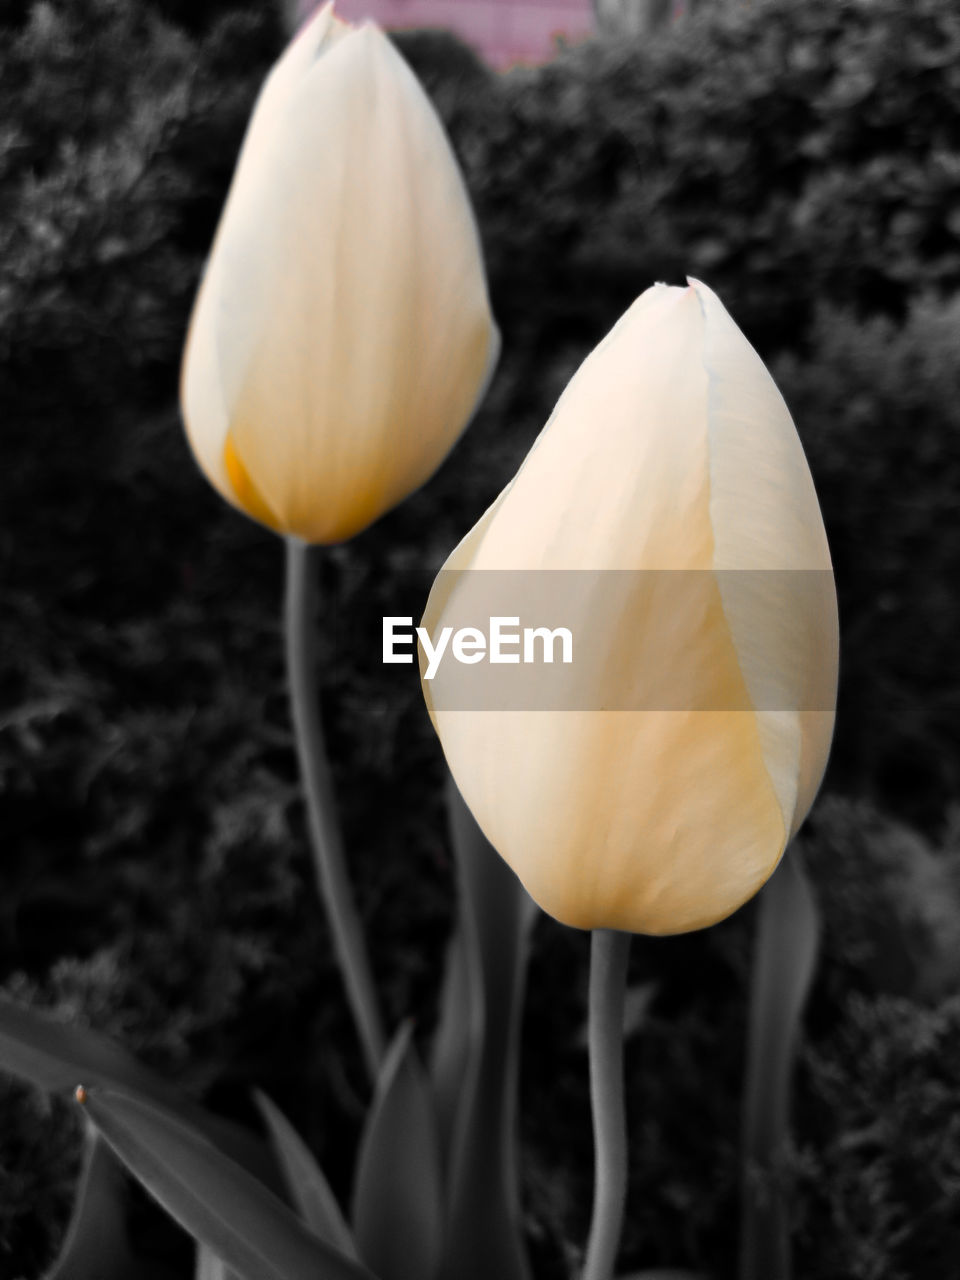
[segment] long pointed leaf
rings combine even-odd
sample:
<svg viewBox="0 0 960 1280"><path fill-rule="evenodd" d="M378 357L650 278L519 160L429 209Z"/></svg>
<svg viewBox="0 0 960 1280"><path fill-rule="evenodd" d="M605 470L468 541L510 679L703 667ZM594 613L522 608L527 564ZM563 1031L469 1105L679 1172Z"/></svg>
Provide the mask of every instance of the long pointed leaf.
<svg viewBox="0 0 960 1280"><path fill-rule="evenodd" d="M5 996L0 996L0 1067L37 1087L52 1092L73 1090L77 1079L115 1081L142 1095L155 1097L158 1102L170 1100L176 1093L131 1055L98 1032L73 1027L48 1015L17 1005Z"/></svg>
<svg viewBox="0 0 960 1280"><path fill-rule="evenodd" d="M744 1106L742 1212L740 1280L790 1280L789 1203L784 1164L788 1141L790 1087L801 1017L814 972L818 948L819 915L797 848L790 849L760 895L758 929L754 953Z"/></svg>
<svg viewBox="0 0 960 1280"><path fill-rule="evenodd" d="M268 1129L274 1151L282 1168L288 1193L300 1216L310 1229L348 1257L358 1257L352 1236L326 1178L312 1154L285 1116L265 1094L257 1089L255 1098Z"/></svg>
<svg viewBox="0 0 960 1280"><path fill-rule="evenodd" d="M126 1193L125 1179L121 1165L91 1126L86 1133L84 1158L73 1211L59 1255L43 1280L127 1280L133 1269L133 1260L128 1246L125 1209Z"/></svg>
<svg viewBox="0 0 960 1280"><path fill-rule="evenodd" d="M516 1096L519 1067L519 1034L529 942L535 907L515 876L486 840L452 780L447 788L452 840L457 861L472 1028L470 1053L455 1122L450 1158L447 1243L442 1271L444 1280L528 1280L529 1270L521 1233L516 1154Z"/></svg>
<svg viewBox="0 0 960 1280"><path fill-rule="evenodd" d="M384 1062L372 1106L365 1125L358 1158L353 1199L352 1216L359 1254L382 1280L431 1280L439 1265L443 1230L442 1191L439 1144L430 1091L412 1042L410 1023L399 1030Z"/></svg>
<svg viewBox="0 0 960 1280"><path fill-rule="evenodd" d="M138 1099L112 1090L85 1091L79 1088L77 1095L93 1123L129 1170L178 1223L245 1280L371 1280L370 1273L320 1240L271 1192L195 1130L190 1129L168 1113Z"/></svg>
<svg viewBox="0 0 960 1280"><path fill-rule="evenodd" d="M194 1280L230 1280L230 1273L221 1259L207 1246L203 1244L197 1244L196 1261Z"/></svg>
<svg viewBox="0 0 960 1280"><path fill-rule="evenodd" d="M461 930L456 929L448 945L438 1023L433 1042L430 1065L430 1079L433 1093L442 1160L447 1170L457 1107L461 1094L472 1042L479 1043L483 1028L474 1025L474 1019L481 1016L481 1010L473 1008L467 962L466 947Z"/></svg>
<svg viewBox="0 0 960 1280"><path fill-rule="evenodd" d="M0 996L0 1068L31 1085L50 1092L72 1091L79 1080L91 1086L106 1086L147 1100L179 1116L183 1121L201 1129L211 1141L269 1185L277 1186L277 1172L266 1145L237 1125L206 1112L108 1038L94 1031L76 1028L34 1010L24 1008Z"/></svg>

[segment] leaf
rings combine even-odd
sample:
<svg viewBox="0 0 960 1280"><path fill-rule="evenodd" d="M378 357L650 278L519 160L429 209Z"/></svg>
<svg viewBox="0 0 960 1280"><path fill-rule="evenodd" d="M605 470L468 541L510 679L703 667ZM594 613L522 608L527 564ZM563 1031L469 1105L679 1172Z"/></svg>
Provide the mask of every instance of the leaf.
<svg viewBox="0 0 960 1280"><path fill-rule="evenodd" d="M122 1168L112 1153L93 1128L89 1127L86 1134L84 1158L71 1218L58 1256L43 1280L126 1280L133 1272L134 1264L128 1245L125 1214L126 1188Z"/></svg>
<svg viewBox="0 0 960 1280"><path fill-rule="evenodd" d="M222 1261L208 1246L198 1243L196 1253L196 1262L194 1280L229 1280L230 1274L226 1266Z"/></svg>
<svg viewBox="0 0 960 1280"><path fill-rule="evenodd" d="M709 1280L703 1273L696 1273L685 1270L667 1269L654 1269L631 1273L618 1278L618 1280Z"/></svg>
<svg viewBox="0 0 960 1280"><path fill-rule="evenodd" d="M295 1207L306 1225L320 1237L349 1257L358 1257L352 1236L326 1178L309 1149L283 1114L265 1094L256 1089L255 1098L268 1129L272 1145L284 1175L286 1186Z"/></svg>
<svg viewBox="0 0 960 1280"><path fill-rule="evenodd" d="M813 976L818 949L819 915L797 847L787 854L759 897L759 918L753 965L744 1106L740 1280L791 1280L788 1188L784 1166L788 1143L790 1086L801 1016Z"/></svg>
<svg viewBox="0 0 960 1280"><path fill-rule="evenodd" d="M196 1249L196 1258L194 1280L243 1280L235 1272L231 1271L221 1259L207 1246L198 1242Z"/></svg>
<svg viewBox="0 0 960 1280"><path fill-rule="evenodd" d="M411 1039L412 1024L408 1023L400 1028L384 1061L373 1103L363 1131L357 1164L351 1216L360 1255L381 1280L428 1280L436 1274L440 1259L443 1227L442 1192L439 1145L431 1095Z"/></svg>
<svg viewBox="0 0 960 1280"><path fill-rule="evenodd" d="M277 1172L265 1144L230 1121L209 1114L106 1037L94 1031L72 1027L45 1014L20 1006L0 995L0 1067L29 1084L49 1092L72 1091L81 1080L89 1087L106 1086L154 1103L201 1130L228 1155L270 1185L277 1186Z"/></svg>
<svg viewBox="0 0 960 1280"><path fill-rule="evenodd" d="M519 1035L530 931L537 910L516 877L485 838L451 778L447 790L451 835L458 868L461 922L470 1020L468 1048L449 1155L449 1192L446 1245L441 1273L445 1280L527 1280L529 1272L521 1231L516 1158L516 1099L519 1065Z"/></svg>
<svg viewBox="0 0 960 1280"><path fill-rule="evenodd" d="M123 1163L176 1221L244 1280L371 1280L369 1273L319 1239L276 1196L200 1134L169 1113L130 1095L107 1089L87 1091L81 1088L76 1092L88 1116Z"/></svg>
<svg viewBox="0 0 960 1280"><path fill-rule="evenodd" d="M457 1105L461 1095L471 1043L479 1043L483 1029L472 1026L473 1006L471 1002L466 950L462 933L458 928L453 934L448 945L438 1023L432 1046L430 1073L442 1160L447 1165Z"/></svg>
<svg viewBox="0 0 960 1280"><path fill-rule="evenodd" d="M175 1092L124 1050L97 1032L77 1029L37 1011L22 1007L0 995L0 1062L5 1070L38 1087L52 1092L73 1090L80 1078L93 1081L94 1077L123 1083L133 1091L160 1099L171 1097Z"/></svg>

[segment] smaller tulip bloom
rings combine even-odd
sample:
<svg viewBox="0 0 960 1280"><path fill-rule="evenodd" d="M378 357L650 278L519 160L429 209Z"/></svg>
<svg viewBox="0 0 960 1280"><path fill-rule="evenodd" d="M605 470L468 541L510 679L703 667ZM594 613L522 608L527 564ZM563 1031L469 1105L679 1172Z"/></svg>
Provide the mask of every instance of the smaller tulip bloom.
<svg viewBox="0 0 960 1280"><path fill-rule="evenodd" d="M449 558L430 595L422 625L431 636L470 615L472 599L487 605L506 571L523 571L555 601L572 582L559 621L587 640L588 660L568 669L565 705L548 709L444 702L439 679L423 682L425 698L454 778L480 826L541 907L568 925L665 935L707 926L730 914L764 885L813 802L825 767L834 724L838 658L836 593L826 535L809 468L790 415L768 371L714 293L695 280L686 288L652 287L641 296L575 374L516 476ZM514 615L516 595L500 612Z"/></svg>
<svg viewBox="0 0 960 1280"><path fill-rule="evenodd" d="M478 235L464 183L442 126L413 73L376 26L350 27L327 4L301 31L269 75L254 111L194 309L182 367L182 405L188 439L202 471L227 501L274 530L313 543L335 543L356 534L420 486L440 464L468 421L495 363L499 342L489 303Z"/></svg>

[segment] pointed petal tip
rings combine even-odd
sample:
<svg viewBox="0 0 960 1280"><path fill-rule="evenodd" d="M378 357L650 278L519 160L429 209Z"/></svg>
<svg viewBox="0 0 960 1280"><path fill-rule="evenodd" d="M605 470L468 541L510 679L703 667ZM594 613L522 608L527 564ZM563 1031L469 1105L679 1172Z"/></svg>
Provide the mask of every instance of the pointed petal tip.
<svg viewBox="0 0 960 1280"><path fill-rule="evenodd" d="M302 23L291 42L291 46L302 41L307 43L303 46L308 54L313 53L312 62L319 58L326 48L355 29L355 25L348 20L341 18L336 11L335 0L327 0L327 3L318 6Z"/></svg>
<svg viewBox="0 0 960 1280"><path fill-rule="evenodd" d="M714 298L717 296L705 284L695 277L691 276L686 276L687 288L697 299L701 309L705 308L707 298Z"/></svg>
<svg viewBox="0 0 960 1280"><path fill-rule="evenodd" d="M719 307L724 313L729 314L722 301L714 290L696 277L686 276L688 286L697 298L705 315L708 307Z"/></svg>

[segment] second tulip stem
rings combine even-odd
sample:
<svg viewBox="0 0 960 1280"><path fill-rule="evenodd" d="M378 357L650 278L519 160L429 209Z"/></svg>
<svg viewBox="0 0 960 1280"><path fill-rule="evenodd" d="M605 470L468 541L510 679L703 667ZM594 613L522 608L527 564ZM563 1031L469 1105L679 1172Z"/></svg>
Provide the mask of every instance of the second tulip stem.
<svg viewBox="0 0 960 1280"><path fill-rule="evenodd" d="M623 1022L630 933L598 929L592 932L588 1027L590 1066L590 1087L595 1147L595 1177L593 1212L582 1280L611 1280L621 1237L627 1181L627 1141L624 1100L623 1057Z"/></svg>
<svg viewBox="0 0 960 1280"><path fill-rule="evenodd" d="M307 805L310 840L320 893L326 908L335 949L371 1079L376 1080L385 1052L385 1036L370 965L347 871L330 766L327 756L319 710L319 693L315 670L315 618L316 589L310 547L293 538L286 539L286 586L285 619L287 668L298 761Z"/></svg>

